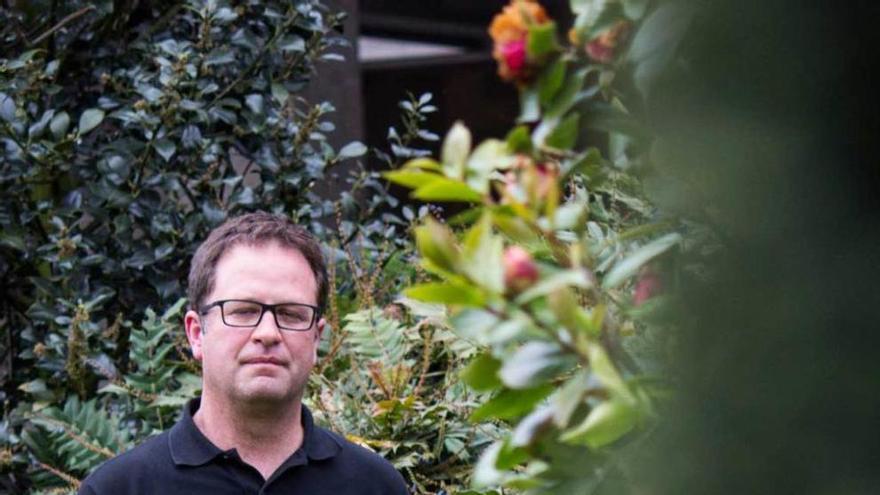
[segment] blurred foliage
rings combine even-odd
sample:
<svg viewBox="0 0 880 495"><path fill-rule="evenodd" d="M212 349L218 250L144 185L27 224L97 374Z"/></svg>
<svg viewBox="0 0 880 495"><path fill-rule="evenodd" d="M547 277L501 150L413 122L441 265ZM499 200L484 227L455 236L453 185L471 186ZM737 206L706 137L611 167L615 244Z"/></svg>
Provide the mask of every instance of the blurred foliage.
<svg viewBox="0 0 880 495"><path fill-rule="evenodd" d="M535 1L513 0L490 25L500 77L517 85L522 108L517 124L504 138L474 143L467 127L458 122L446 133L439 158L417 157L383 175L390 181L413 190L410 197L427 202L463 203L468 209L447 221L427 216L413 232L423 268L431 276L404 290L409 298L447 307L453 331L480 348L460 375L472 391L482 393L470 420L496 423L503 434L483 452L473 471L472 487L477 490L509 490L531 494L642 493L646 488L635 469L659 422L676 378L668 370L676 330L668 316L679 304L676 285L682 277L704 274L696 257L692 266L682 266L680 253L711 249L716 235L699 224L704 215L657 207L648 181L660 174L656 153L660 136L651 129L645 113L647 92L659 72L676 60L677 45L690 19L686 8L635 0L570 2L576 20L563 45L555 23ZM608 139L597 146L586 130L598 131ZM667 29L670 15L680 29Z"/></svg>

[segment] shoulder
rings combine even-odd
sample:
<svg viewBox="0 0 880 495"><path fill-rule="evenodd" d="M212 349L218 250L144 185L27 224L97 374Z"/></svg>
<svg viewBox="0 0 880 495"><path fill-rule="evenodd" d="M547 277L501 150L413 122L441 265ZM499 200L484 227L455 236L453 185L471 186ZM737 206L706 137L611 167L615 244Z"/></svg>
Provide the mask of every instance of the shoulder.
<svg viewBox="0 0 880 495"><path fill-rule="evenodd" d="M83 481L80 491L81 494L112 494L129 492L143 481L145 475L153 476L165 469L171 469L173 465L170 456L168 444L168 431L150 438L128 451L104 462Z"/></svg>
<svg viewBox="0 0 880 495"><path fill-rule="evenodd" d="M325 429L319 428L322 434L327 435L342 447L336 456L335 462L340 464L340 467L350 472L354 478L369 484L373 484L382 489L381 493L395 494L400 493L408 493L405 480L392 464L378 454L366 448L352 442L340 435Z"/></svg>

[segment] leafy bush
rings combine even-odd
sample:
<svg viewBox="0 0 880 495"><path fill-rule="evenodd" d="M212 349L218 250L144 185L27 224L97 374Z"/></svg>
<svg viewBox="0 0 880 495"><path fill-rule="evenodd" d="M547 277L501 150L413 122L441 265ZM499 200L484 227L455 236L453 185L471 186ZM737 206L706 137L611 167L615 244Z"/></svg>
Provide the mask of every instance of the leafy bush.
<svg viewBox="0 0 880 495"><path fill-rule="evenodd" d="M356 142L337 152L326 143L330 103L311 104L297 95L311 77L314 62L340 40L332 34L341 17L318 2L255 1L235 6L223 1L180 0L155 2L20 2L0 10L0 52L10 56L0 60L0 271L5 282L0 313L4 421L0 430L2 484L16 493L31 485L47 489L72 485L99 460L173 421L180 402L195 391L192 373L196 371L169 319L150 316L147 307L169 307L182 296L188 259L206 232L230 214L257 208L287 213L304 223L316 223L335 209L309 192L312 184L337 162L363 153L364 147Z"/></svg>
<svg viewBox="0 0 880 495"><path fill-rule="evenodd" d="M683 243L682 223L652 208L640 177L653 167L651 148L655 141L640 113L645 84L662 63L648 48L674 49L675 32L658 35L657 24L670 12L663 6L650 11L646 1L571 1L575 19L568 46L560 46L556 26L539 4L525 0L512 0L490 26L501 77L518 85L522 105L518 123L504 139L489 139L474 146L469 130L459 122L446 134L439 159L416 157L384 177L412 190L411 197L425 201L465 203L470 208L445 223L429 217L414 231L422 268L433 276L406 289L406 296L427 303L443 304L450 312L453 331L480 345L481 351L461 373L472 390L486 393L470 417L476 421L495 420L505 433L483 452L472 476L476 489L509 488L527 493L638 493L642 488L629 471L658 419L669 384L661 354L671 335L662 314L674 303L675 253ZM597 147L586 146L582 136L585 125L609 133L606 159Z"/></svg>

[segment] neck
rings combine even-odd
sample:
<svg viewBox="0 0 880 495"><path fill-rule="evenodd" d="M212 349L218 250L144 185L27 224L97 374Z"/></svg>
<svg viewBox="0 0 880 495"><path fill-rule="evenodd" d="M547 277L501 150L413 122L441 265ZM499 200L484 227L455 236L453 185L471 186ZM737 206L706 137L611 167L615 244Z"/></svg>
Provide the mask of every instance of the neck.
<svg viewBox="0 0 880 495"><path fill-rule="evenodd" d="M193 417L196 426L214 445L223 450L236 449L241 458L258 469L266 479L282 463L302 445L304 433L302 425L300 397L287 405L271 404L220 404L208 395L203 395L199 409Z"/></svg>

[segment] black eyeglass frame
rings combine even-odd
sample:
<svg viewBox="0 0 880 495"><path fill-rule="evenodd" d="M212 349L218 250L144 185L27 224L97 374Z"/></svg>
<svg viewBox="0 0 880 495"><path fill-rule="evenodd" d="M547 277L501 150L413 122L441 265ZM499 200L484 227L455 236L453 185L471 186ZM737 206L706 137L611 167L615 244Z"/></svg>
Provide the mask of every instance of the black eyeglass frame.
<svg viewBox="0 0 880 495"><path fill-rule="evenodd" d="M320 319L321 311L318 306L303 303L289 302L273 304L265 304L258 301L243 299L228 299L224 300L218 300L204 306L199 309L199 314L204 315L213 307L220 307L221 319L225 325L237 328L254 328L260 324L264 315L267 311L271 312L276 325L280 330L302 332L310 330L316 323ZM228 302L238 302L255 304L261 306L261 313L255 324L250 325L240 325L227 323L225 316L224 304ZM279 323L275 309L282 306L294 306L307 307L312 309L312 318L309 325L305 328L292 328L284 326Z"/></svg>

